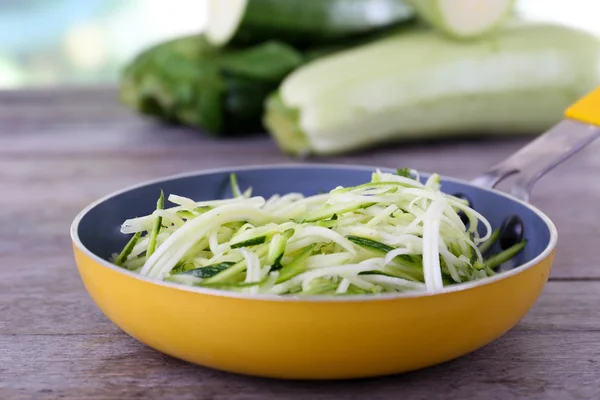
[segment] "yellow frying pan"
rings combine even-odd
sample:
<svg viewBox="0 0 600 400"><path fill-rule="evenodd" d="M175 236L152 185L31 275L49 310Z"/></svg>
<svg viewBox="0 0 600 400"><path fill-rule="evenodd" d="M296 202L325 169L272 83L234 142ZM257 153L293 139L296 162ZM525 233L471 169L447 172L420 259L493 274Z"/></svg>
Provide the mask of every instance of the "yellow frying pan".
<svg viewBox="0 0 600 400"><path fill-rule="evenodd" d="M509 215L517 214L523 222L528 243L519 256L517 266L486 280L453 285L436 294L394 294L339 297L288 297L242 294L212 289L183 286L139 276L106 261L111 254L121 249L127 239L118 230L123 220L153 209L158 188L200 200L219 197L230 172L235 171L241 181L254 188L257 195L299 191L309 194L339 185L359 184L369 179L373 168L324 165L279 165L198 172L145 183L110 195L85 208L74 220L71 229L75 258L83 282L91 297L108 318L128 334L157 350L192 363L238 373L268 377L298 379L336 379L378 376L423 368L461 356L489 343L515 326L537 300L549 276L557 242L557 231L549 218L536 208L526 203L530 188L541 175L600 135L600 89L581 100L566 111L566 119L511 157L470 183L448 178L442 179L442 190L467 194L475 207L496 227ZM519 177L510 196L491 187L513 173Z"/></svg>

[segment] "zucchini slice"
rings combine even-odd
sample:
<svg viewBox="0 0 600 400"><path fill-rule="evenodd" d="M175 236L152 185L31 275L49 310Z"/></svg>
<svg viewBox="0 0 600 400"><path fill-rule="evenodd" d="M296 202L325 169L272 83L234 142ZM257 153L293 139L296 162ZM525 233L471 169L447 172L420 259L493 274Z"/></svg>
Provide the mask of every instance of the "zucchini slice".
<svg viewBox="0 0 600 400"><path fill-rule="evenodd" d="M496 31L501 28L514 9L515 0L407 0L415 9L419 17L447 36L460 39L477 39L485 35Z"/></svg>

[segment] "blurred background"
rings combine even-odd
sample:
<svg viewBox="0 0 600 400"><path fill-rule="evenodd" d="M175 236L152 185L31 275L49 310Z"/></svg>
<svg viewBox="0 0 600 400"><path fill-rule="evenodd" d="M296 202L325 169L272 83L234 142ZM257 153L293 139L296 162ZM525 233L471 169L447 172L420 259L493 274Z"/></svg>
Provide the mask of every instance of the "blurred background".
<svg viewBox="0 0 600 400"><path fill-rule="evenodd" d="M137 52L150 45L185 34L202 31L206 22L206 3L199 0L0 0L0 89L10 89L61 86L89 86L116 84L120 70ZM600 2L589 0L521 0L518 4L518 11L532 19L555 21L579 27L600 34L598 19L600 12Z"/></svg>

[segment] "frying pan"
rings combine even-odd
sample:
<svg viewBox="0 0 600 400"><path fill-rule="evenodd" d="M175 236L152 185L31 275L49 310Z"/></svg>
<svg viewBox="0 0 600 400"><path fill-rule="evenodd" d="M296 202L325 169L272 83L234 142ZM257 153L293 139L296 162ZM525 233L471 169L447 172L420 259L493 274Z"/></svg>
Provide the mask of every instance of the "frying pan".
<svg viewBox="0 0 600 400"><path fill-rule="evenodd" d="M442 177L443 192L466 194L474 207L496 228L509 216L516 214L523 220L526 245L513 267L490 278L447 286L440 292L369 295L296 297L244 294L214 289L184 286L144 277L111 264L107 259L122 248L129 238L118 230L125 219L154 212L156 193L161 189L201 201L228 196L229 172L236 172L241 187L253 186L255 195L267 196L294 191L309 195L341 186L357 185L369 181L373 167L308 164L262 166L204 171L175 176L149 182L108 195L85 208L73 221L71 231L75 259L82 281L91 297L106 316L126 333L156 350L189 362L226 371L264 377L294 379L343 379L379 376L419 369L460 357L493 341L515 326L536 302L546 283L551 270L558 236L554 224L542 211L527 203L531 187L542 175L600 135L600 88L566 110L564 120L522 149L471 182ZM509 195L493 188L497 183L511 175L518 177Z"/></svg>

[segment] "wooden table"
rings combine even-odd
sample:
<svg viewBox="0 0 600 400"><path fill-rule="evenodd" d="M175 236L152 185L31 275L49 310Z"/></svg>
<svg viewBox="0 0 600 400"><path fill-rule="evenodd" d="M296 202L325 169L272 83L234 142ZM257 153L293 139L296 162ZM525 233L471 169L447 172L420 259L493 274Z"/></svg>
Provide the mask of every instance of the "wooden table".
<svg viewBox="0 0 600 400"><path fill-rule="evenodd" d="M540 181L531 199L555 220L560 233L556 263L548 284L539 302L517 327L497 341L466 357L432 368L400 376L348 382L287 382L239 376L194 366L163 355L140 344L110 323L88 297L76 271L70 246L69 226L76 213L91 201L110 192L147 179L208 167L290 162L266 136L216 141L188 129L170 128L138 118L116 104L112 90L89 90L54 92L17 92L0 94L0 365L0 400L31 399L262 399L268 396L290 399L542 399L600 399L600 263L597 257L600 240L600 142L591 146ZM469 141L430 145L395 146L342 157L328 157L321 162L370 164L388 167L407 166L469 179L522 146L526 139L498 141Z"/></svg>

